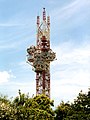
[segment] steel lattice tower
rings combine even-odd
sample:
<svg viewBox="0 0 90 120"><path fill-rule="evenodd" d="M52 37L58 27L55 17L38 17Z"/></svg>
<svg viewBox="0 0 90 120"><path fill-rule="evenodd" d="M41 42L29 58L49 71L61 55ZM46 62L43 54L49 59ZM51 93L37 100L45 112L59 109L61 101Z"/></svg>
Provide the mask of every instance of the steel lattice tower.
<svg viewBox="0 0 90 120"><path fill-rule="evenodd" d="M54 52L50 49L50 15L49 17L48 15L46 19L46 13L45 8L43 8L43 17L41 23L40 20L40 16L37 16L37 39L36 46L31 46L28 48L27 49L27 54L28 52L27 58L27 62L33 66L33 69L36 73L36 95L40 94L44 94L50 98L50 62L54 60L56 56Z"/></svg>

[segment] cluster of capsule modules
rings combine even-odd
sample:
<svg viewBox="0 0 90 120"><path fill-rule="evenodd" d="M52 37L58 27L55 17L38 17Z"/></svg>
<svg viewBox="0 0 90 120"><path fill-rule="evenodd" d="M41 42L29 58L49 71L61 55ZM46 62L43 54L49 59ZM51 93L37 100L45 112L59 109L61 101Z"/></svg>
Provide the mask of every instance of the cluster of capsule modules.
<svg viewBox="0 0 90 120"><path fill-rule="evenodd" d="M34 52L36 51L36 47L32 45L33 46L28 47L27 50L27 54L28 52L27 57L27 62L33 62L34 60Z"/></svg>
<svg viewBox="0 0 90 120"><path fill-rule="evenodd" d="M52 62L55 58L55 53L53 52L43 52L39 53L35 52L34 55L33 65L35 72L40 71L46 70L45 71L49 69L50 63L51 60Z"/></svg>
<svg viewBox="0 0 90 120"><path fill-rule="evenodd" d="M50 62L47 62L41 59L42 60L38 60L38 58L36 59L34 59L33 65L35 73L36 72L40 71L38 72L42 71L46 70L44 71L48 70L49 66L50 66Z"/></svg>
<svg viewBox="0 0 90 120"><path fill-rule="evenodd" d="M42 59L43 57L45 61L49 62L55 60L56 55L55 51L54 53L51 49L47 52L46 50L46 52L42 52Z"/></svg>
<svg viewBox="0 0 90 120"><path fill-rule="evenodd" d="M34 70L35 72L44 70L43 67L43 60L41 56L41 54L37 49L34 53L34 59L33 64Z"/></svg>

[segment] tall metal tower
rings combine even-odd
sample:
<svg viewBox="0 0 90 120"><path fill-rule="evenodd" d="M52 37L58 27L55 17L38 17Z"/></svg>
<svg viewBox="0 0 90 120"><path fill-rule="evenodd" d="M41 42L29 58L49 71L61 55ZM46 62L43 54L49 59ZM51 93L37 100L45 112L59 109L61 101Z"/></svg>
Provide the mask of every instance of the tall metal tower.
<svg viewBox="0 0 90 120"><path fill-rule="evenodd" d="M54 60L56 56L54 52L50 49L50 15L49 17L48 15L46 19L46 13L45 8L43 8L43 15L41 23L40 20L40 16L37 16L37 37L36 46L33 46L33 45L28 48L27 49L27 54L28 52L27 58L27 62L32 65L33 69L36 73L36 95L40 94L44 94L50 98L50 62Z"/></svg>

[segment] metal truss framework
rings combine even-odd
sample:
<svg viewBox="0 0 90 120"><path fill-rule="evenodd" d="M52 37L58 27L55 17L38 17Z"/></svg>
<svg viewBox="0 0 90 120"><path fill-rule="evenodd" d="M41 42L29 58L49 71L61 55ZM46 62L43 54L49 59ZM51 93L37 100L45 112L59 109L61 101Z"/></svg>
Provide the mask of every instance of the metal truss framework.
<svg viewBox="0 0 90 120"><path fill-rule="evenodd" d="M50 15L49 17L48 15L46 19L46 13L45 8L43 8L43 15L42 22L40 22L40 16L37 16L37 39L36 46L33 46L33 45L28 48L27 49L27 54L28 52L27 59L28 63L32 65L33 67L33 69L36 73L36 95L40 94L44 94L50 98L50 62L54 60L55 60L56 55L50 48Z"/></svg>

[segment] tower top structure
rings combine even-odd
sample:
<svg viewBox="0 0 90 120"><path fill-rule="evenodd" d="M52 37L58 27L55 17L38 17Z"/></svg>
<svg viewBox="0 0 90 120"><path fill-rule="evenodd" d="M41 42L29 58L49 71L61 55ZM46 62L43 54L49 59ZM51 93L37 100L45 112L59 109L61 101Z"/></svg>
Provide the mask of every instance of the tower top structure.
<svg viewBox="0 0 90 120"><path fill-rule="evenodd" d="M40 20L40 16L37 16L37 35L36 46L31 46L28 48L27 49L27 53L28 53L27 58L28 64L29 62L32 66L35 73L36 71L36 95L40 94L44 94L50 98L50 62L54 60L56 56L56 55L52 50L50 47L50 16L47 16L46 18L46 12L44 7L43 9L43 13L42 20Z"/></svg>

